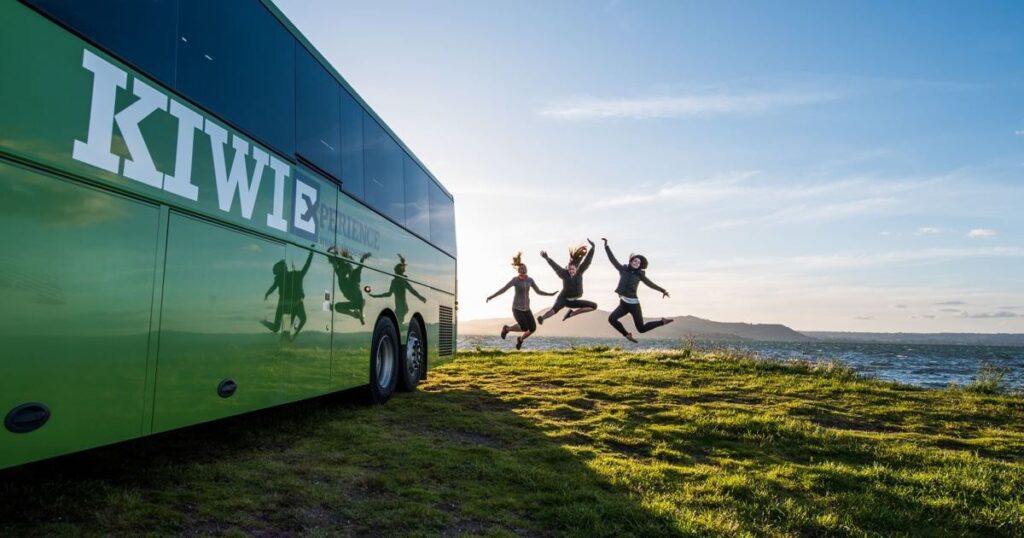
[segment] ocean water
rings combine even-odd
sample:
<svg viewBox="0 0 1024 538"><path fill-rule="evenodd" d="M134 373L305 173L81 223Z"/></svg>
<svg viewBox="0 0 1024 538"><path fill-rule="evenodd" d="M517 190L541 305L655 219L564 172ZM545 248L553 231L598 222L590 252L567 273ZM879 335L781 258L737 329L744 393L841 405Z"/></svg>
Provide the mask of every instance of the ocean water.
<svg viewBox="0 0 1024 538"><path fill-rule="evenodd" d="M729 348L750 352L760 357L776 359L795 359L815 361L837 360L850 366L862 375L924 387L944 387L952 383L963 385L974 380L980 367L985 363L1005 370L1005 384L1009 390L1024 391L1024 347L944 345L919 345L872 343L808 342L795 343L746 341L740 342L696 341L695 348ZM677 340L651 340L633 344L623 339L591 338L570 338L537 336L529 338L524 345L524 350L557 350L586 345L607 345L628 350L663 349L678 348L683 344ZM496 336L459 336L458 345L459 350L472 350L478 347L514 350L515 337L503 340Z"/></svg>

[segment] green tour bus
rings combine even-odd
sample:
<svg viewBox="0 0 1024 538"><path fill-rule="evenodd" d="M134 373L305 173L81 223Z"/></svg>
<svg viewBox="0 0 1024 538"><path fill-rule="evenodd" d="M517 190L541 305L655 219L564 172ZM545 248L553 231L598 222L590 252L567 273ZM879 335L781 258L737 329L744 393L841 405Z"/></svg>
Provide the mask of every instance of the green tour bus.
<svg viewBox="0 0 1024 538"><path fill-rule="evenodd" d="M0 240L0 418L0 469L7 467L364 385L375 402L385 402L395 390L413 390L430 368L452 358L455 350L456 250L453 197L269 0L6 0L0 3Z"/></svg>

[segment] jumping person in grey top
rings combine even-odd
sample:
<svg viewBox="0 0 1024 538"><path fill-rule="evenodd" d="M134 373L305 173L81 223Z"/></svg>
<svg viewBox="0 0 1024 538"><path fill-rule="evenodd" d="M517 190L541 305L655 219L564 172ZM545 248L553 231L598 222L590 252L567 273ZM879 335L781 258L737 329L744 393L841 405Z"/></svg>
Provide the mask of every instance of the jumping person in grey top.
<svg viewBox="0 0 1024 538"><path fill-rule="evenodd" d="M515 287L513 306L513 315L517 323L513 326L503 325L501 336L504 340L509 332L524 332L517 338L516 349L521 349L523 341L536 331L536 321L530 309L529 289L531 288L541 295L552 296L556 293L542 291L536 284L533 279L527 276L527 266L521 262L521 252L513 258L512 265L517 268L518 276L509 281L505 286L487 298L488 302L492 299L502 294L510 288Z"/></svg>
<svg viewBox="0 0 1024 538"><path fill-rule="evenodd" d="M607 239L603 238L604 246L609 260L619 272L619 282L615 291L620 296L620 302L617 308L609 315L608 320L611 325L627 339L633 342L637 342L632 333L626 331L619 319L627 314L631 315L638 332L643 333L672 322L673 318L662 318L656 321L644 322L641 308L637 295L638 284L642 282L653 289L662 292L664 298L669 297L669 293L646 277L645 271L648 265L648 261L644 256L637 254L632 254L628 264L620 264L609 247Z"/></svg>

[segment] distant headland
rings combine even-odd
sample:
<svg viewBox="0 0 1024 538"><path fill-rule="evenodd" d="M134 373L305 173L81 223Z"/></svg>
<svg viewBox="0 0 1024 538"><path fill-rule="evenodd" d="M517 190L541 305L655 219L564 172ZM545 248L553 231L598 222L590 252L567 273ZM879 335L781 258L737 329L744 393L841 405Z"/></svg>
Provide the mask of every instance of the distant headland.
<svg viewBox="0 0 1024 538"><path fill-rule="evenodd" d="M692 316L676 316L675 322L649 334L637 334L639 340L664 339L683 339L691 337L702 340L792 342L828 341L833 342L958 345L979 345L1024 346L1024 334L950 333L886 333L819 331L798 331L781 324L757 324L738 322L719 322ZM560 315L549 319L538 329L538 336L581 338L621 338L607 322L608 311L599 310L563 322ZM484 319L459 321L458 328L460 334L471 335L486 335L497 334L503 324L515 322L510 318L492 318Z"/></svg>

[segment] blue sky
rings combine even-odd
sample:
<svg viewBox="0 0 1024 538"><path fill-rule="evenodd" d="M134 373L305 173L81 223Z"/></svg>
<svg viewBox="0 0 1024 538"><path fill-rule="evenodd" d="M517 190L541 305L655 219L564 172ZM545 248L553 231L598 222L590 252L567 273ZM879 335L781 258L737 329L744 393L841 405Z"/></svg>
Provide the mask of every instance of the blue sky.
<svg viewBox="0 0 1024 538"><path fill-rule="evenodd" d="M461 319L508 315L510 297L486 303L483 299L511 277L510 257L521 249L539 286L554 291L560 283L537 255L544 248L562 261L569 245L607 236L619 257L640 251L652 259L648 276L672 292L672 299L641 293L647 316L689 314L722 321L779 322L803 330L1024 332L1024 54L1024 4L955 2L579 2L355 2L278 0L279 6L456 196ZM614 274L601 252L586 280L587 295L608 310L615 306ZM534 297L535 311L548 300Z"/></svg>

